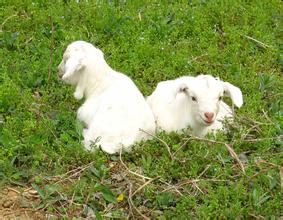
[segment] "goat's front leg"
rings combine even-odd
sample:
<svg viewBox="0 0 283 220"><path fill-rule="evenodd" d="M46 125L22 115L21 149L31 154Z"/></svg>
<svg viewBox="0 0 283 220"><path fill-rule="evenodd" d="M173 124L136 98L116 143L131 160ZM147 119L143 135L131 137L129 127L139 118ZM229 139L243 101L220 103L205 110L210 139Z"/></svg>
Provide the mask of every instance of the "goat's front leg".
<svg viewBox="0 0 283 220"><path fill-rule="evenodd" d="M81 79L76 87L76 89L74 93L74 97L78 100L82 99L84 95L84 89L82 85L81 81Z"/></svg>
<svg viewBox="0 0 283 220"><path fill-rule="evenodd" d="M97 148L97 146L95 146L95 142L98 140L93 140L93 135L91 134L91 130L89 129L84 129L83 132L83 136L84 138L83 143L86 150L91 151L95 151Z"/></svg>

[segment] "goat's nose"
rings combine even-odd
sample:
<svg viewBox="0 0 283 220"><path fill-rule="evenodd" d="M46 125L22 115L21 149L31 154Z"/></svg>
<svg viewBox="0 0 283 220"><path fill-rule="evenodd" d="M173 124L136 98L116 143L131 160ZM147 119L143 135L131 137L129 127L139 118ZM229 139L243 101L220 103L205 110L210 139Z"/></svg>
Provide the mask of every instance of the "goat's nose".
<svg viewBox="0 0 283 220"><path fill-rule="evenodd" d="M214 118L214 113L212 112L205 112L204 114L207 120L207 122L212 122L213 116Z"/></svg>

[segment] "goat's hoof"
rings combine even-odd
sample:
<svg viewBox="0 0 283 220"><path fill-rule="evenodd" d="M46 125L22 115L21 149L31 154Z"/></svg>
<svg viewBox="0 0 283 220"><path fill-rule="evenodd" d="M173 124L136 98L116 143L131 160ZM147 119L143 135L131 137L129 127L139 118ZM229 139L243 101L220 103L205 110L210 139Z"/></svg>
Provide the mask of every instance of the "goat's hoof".
<svg viewBox="0 0 283 220"><path fill-rule="evenodd" d="M75 92L74 95L74 97L78 100L82 99L83 97L83 93L79 92Z"/></svg>

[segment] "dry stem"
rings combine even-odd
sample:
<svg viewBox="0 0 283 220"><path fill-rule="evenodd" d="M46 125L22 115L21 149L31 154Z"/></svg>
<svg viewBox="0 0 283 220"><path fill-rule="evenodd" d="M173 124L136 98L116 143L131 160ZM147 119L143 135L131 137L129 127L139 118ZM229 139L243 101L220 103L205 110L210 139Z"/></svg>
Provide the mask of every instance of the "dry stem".
<svg viewBox="0 0 283 220"><path fill-rule="evenodd" d="M166 148L170 156L171 160L174 160L174 157L171 152L170 148L166 142L160 138L155 135L152 134L144 130L140 129L140 131L141 131L156 139L162 143Z"/></svg>
<svg viewBox="0 0 283 220"><path fill-rule="evenodd" d="M131 174L141 178L144 180L144 179L151 180L152 178L144 176L145 175L142 175L130 170L123 161L122 158L121 154L122 156L122 149L121 149L119 154L119 158L121 163L127 171Z"/></svg>
<svg viewBox="0 0 283 220"><path fill-rule="evenodd" d="M0 32L3 32L3 28L7 21L14 17L15 17L19 14L17 13L12 15L11 15L5 19L2 23L0 28Z"/></svg>
<svg viewBox="0 0 283 220"><path fill-rule="evenodd" d="M52 19L51 15L50 17L49 15L49 19L51 27L51 36L50 51L49 67L48 74L48 83L49 83L51 75L52 70L53 58L54 42L54 25Z"/></svg>
<svg viewBox="0 0 283 220"><path fill-rule="evenodd" d="M202 138L198 137L191 137L188 139L196 140L207 142L214 144L221 144L225 146L229 152L232 157L236 160L240 167L243 173L245 174L245 170L243 165L238 156L230 145L226 143L221 141L217 141L209 139ZM185 140L189 140L187 139L185 139Z"/></svg>
<svg viewBox="0 0 283 220"><path fill-rule="evenodd" d="M128 198L130 206L133 207L136 212L144 219L149 220L149 218L140 212L136 206L134 204L132 200L132 195L133 197L132 190L132 185L130 182L129 187L129 196Z"/></svg>
<svg viewBox="0 0 283 220"><path fill-rule="evenodd" d="M147 185L153 181L159 178L160 177L156 177L152 179L151 179L146 182L135 191L132 195L133 196L138 192L141 190Z"/></svg>
<svg viewBox="0 0 283 220"><path fill-rule="evenodd" d="M270 46L258 40L247 35L241 35L244 36L246 38L255 42L261 47L265 49L270 48Z"/></svg>

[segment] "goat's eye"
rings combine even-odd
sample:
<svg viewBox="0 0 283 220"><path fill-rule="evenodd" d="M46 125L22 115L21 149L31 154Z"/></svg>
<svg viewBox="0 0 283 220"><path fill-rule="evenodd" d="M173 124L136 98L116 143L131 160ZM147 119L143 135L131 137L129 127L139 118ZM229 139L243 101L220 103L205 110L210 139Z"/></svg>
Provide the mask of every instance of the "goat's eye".
<svg viewBox="0 0 283 220"><path fill-rule="evenodd" d="M192 97L192 101L197 101L196 97L192 96L191 99Z"/></svg>
<svg viewBox="0 0 283 220"><path fill-rule="evenodd" d="M221 95L219 98L219 101L221 101L223 97Z"/></svg>

